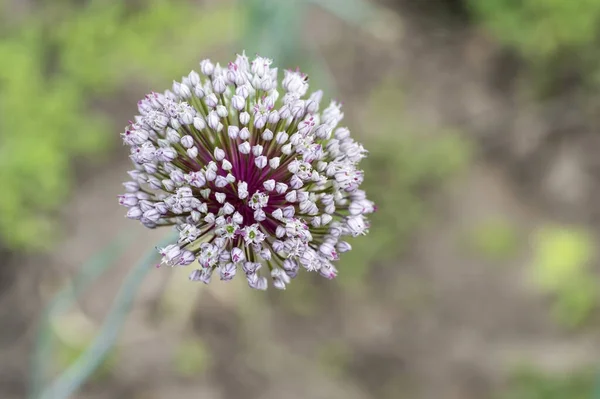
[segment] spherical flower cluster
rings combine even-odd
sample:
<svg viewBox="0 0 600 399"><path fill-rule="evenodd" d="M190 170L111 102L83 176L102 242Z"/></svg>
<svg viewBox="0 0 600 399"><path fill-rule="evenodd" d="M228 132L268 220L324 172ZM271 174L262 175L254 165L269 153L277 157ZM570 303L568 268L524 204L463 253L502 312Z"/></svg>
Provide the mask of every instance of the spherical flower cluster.
<svg viewBox="0 0 600 399"><path fill-rule="evenodd" d="M374 205L359 188L363 180L363 172L356 167L367 152L362 145L353 140L347 127L337 127L343 116L340 104L333 101L320 113L321 90L306 96L309 87L307 76L298 71L286 70L281 85L283 90L278 91L277 70L269 59L258 56L250 62L244 53L225 68L208 60L200 62L200 74L194 71L163 93L151 93L138 102L139 113L122 134L123 142L130 147L130 157L136 168L129 172L131 180L124 183L126 193L118 197L120 204L128 208L127 217L139 221L146 227L177 226L179 241L160 249L163 264L170 266L186 266L198 261L199 267L190 274L190 280L208 283L216 272L222 280L230 280L242 272L251 288L267 289L267 275L275 288L284 289L301 267L332 279L338 273L332 262L352 247L341 238L366 234L369 224L364 215L374 212Z"/></svg>

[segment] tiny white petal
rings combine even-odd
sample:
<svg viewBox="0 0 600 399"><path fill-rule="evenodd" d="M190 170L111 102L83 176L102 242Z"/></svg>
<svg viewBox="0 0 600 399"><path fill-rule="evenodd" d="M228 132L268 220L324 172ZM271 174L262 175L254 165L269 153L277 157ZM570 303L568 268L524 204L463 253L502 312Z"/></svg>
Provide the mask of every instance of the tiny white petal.
<svg viewBox="0 0 600 399"><path fill-rule="evenodd" d="M215 197L218 202L222 204L223 204L226 198L226 194L222 193L215 193Z"/></svg>
<svg viewBox="0 0 600 399"><path fill-rule="evenodd" d="M267 180L268 181L263 182L263 187L268 191L273 191L275 187L275 180L271 179Z"/></svg>
<svg viewBox="0 0 600 399"><path fill-rule="evenodd" d="M267 165L267 160L266 156L262 155L256 158L255 159L255 164L258 168L262 169L263 168Z"/></svg>

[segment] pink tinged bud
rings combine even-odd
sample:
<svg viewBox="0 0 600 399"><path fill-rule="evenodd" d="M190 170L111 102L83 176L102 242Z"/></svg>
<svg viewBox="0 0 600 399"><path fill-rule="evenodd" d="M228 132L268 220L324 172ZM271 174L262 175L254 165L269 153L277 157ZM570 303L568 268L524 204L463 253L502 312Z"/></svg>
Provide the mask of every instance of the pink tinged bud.
<svg viewBox="0 0 600 399"><path fill-rule="evenodd" d="M203 271L199 269L197 269L193 271L192 272L189 276L189 280L194 281L202 281L201 278Z"/></svg>
<svg viewBox="0 0 600 399"><path fill-rule="evenodd" d="M264 291L266 290L268 285L267 280L265 277L257 277L254 274L255 278L250 279L252 278L249 276L247 277L248 281L250 287L259 290Z"/></svg>
<svg viewBox="0 0 600 399"><path fill-rule="evenodd" d="M244 223L243 222L243 217L239 212L235 212L232 217L232 219L233 223L238 224Z"/></svg>
<svg viewBox="0 0 600 399"><path fill-rule="evenodd" d="M296 202L297 198L297 192L294 190L287 192L285 196L286 201L291 202Z"/></svg>
<svg viewBox="0 0 600 399"><path fill-rule="evenodd" d="M337 277L337 270L331 264L327 264L329 265L322 267L319 269L319 273L324 277L331 280Z"/></svg>
<svg viewBox="0 0 600 399"><path fill-rule="evenodd" d="M274 211L273 210L272 216L277 220L282 220L283 218L283 211L279 208Z"/></svg>
<svg viewBox="0 0 600 399"><path fill-rule="evenodd" d="M261 136L263 140L268 141L270 141L273 137L273 133L271 130L267 129L265 129Z"/></svg>
<svg viewBox="0 0 600 399"><path fill-rule="evenodd" d="M334 246L334 245L328 242L324 242L326 243L321 244L319 248L319 250L327 259L332 260L336 260L339 258Z"/></svg>
<svg viewBox="0 0 600 399"><path fill-rule="evenodd" d="M174 160L177 156L176 152L173 148L169 147L164 147L166 148L159 148L156 152L156 159L161 162L170 162Z"/></svg>
<svg viewBox="0 0 600 399"><path fill-rule="evenodd" d="M350 132L347 128L343 127L335 130L335 135L334 133L335 138L341 141L349 137L350 136Z"/></svg>
<svg viewBox="0 0 600 399"><path fill-rule="evenodd" d="M201 218L201 213L199 211L195 211L195 210L191 212L191 216L194 223L196 223L200 222Z"/></svg>
<svg viewBox="0 0 600 399"><path fill-rule="evenodd" d="M166 214L168 211L168 209L165 203L163 202L156 202L154 205L155 209L162 215Z"/></svg>
<svg viewBox="0 0 600 399"><path fill-rule="evenodd" d="M228 135L232 140L236 139L239 135L239 132L240 130L237 126L231 125L228 128Z"/></svg>
<svg viewBox="0 0 600 399"><path fill-rule="evenodd" d="M250 94L250 90L249 85L245 84L245 85L238 86L236 89L236 95L238 95L244 98L245 100Z"/></svg>
<svg viewBox="0 0 600 399"><path fill-rule="evenodd" d="M275 110L270 112L267 119L269 123L273 124L277 123L280 119L280 116L278 111Z"/></svg>
<svg viewBox="0 0 600 399"><path fill-rule="evenodd" d="M214 152L215 159L218 161L222 161L225 157L225 151L219 148L220 147L215 147Z"/></svg>
<svg viewBox="0 0 600 399"><path fill-rule="evenodd" d="M350 251L352 248L350 244L344 241L341 241L337 243L336 247L339 253L342 253Z"/></svg>
<svg viewBox="0 0 600 399"><path fill-rule="evenodd" d="M198 211L200 211L202 213L207 213L208 211L208 207L206 203L200 203L197 207Z"/></svg>
<svg viewBox="0 0 600 399"><path fill-rule="evenodd" d="M273 250L277 253L281 252L285 249L285 245L282 241L276 240L272 243Z"/></svg>
<svg viewBox="0 0 600 399"><path fill-rule="evenodd" d="M188 156L189 157L195 159L198 155L198 148L194 146L194 147L188 149L186 152Z"/></svg>
<svg viewBox="0 0 600 399"><path fill-rule="evenodd" d="M122 195L118 197L119 199L119 204L128 207L136 206L139 200L136 195L135 195L131 193L127 193L129 194Z"/></svg>
<svg viewBox="0 0 600 399"><path fill-rule="evenodd" d="M216 187L221 188L222 188L228 185L229 183L225 177L219 175L219 176L216 177L215 182Z"/></svg>
<svg viewBox="0 0 600 399"><path fill-rule="evenodd" d="M231 100L232 107L237 110L240 111L245 108L246 103L245 99L241 96L237 95L234 95Z"/></svg>
<svg viewBox="0 0 600 399"><path fill-rule="evenodd" d="M160 214L156 209L150 209L143 213L143 217L153 222L157 222L160 218L161 215Z"/></svg>
<svg viewBox="0 0 600 399"><path fill-rule="evenodd" d="M179 265L184 266L188 265L194 262L195 258L194 254L190 251L184 250L180 256L180 258Z"/></svg>
<svg viewBox="0 0 600 399"><path fill-rule="evenodd" d="M243 127L239 132L239 138L243 140L248 140L250 136L250 133L247 127Z"/></svg>
<svg viewBox="0 0 600 399"><path fill-rule="evenodd" d="M241 124L246 125L248 124L250 120L250 116L248 112L243 112L239 114L239 120Z"/></svg>
<svg viewBox="0 0 600 399"><path fill-rule="evenodd" d="M193 123L194 127L198 130L202 130L206 128L206 123L203 118L197 116L193 119Z"/></svg>
<svg viewBox="0 0 600 399"><path fill-rule="evenodd" d="M157 165L152 163L145 163L144 162L143 167L146 173L151 174L153 174L157 172Z"/></svg>
<svg viewBox="0 0 600 399"><path fill-rule="evenodd" d="M238 185L238 197L241 199L247 198L249 194L248 189L248 184L245 182L239 182Z"/></svg>
<svg viewBox="0 0 600 399"><path fill-rule="evenodd" d="M190 135L186 135L182 137L180 141L183 147L184 146L186 148L190 148L194 145L194 141L192 137Z"/></svg>
<svg viewBox="0 0 600 399"><path fill-rule="evenodd" d="M286 142L289 136L286 132L278 132L276 136L276 142L281 145L282 144Z"/></svg>
<svg viewBox="0 0 600 399"><path fill-rule="evenodd" d="M218 94L221 94L225 92L227 85L224 77L222 76L218 76L213 79L212 84L214 92Z"/></svg>
<svg viewBox="0 0 600 399"><path fill-rule="evenodd" d="M226 281L232 280L236 273L236 267L234 263L227 263L226 265L218 267L220 268L220 276L221 280Z"/></svg>
<svg viewBox="0 0 600 399"><path fill-rule="evenodd" d="M279 167L280 163L280 158L278 157L274 157L269 160L269 167L272 169L276 169Z"/></svg>
<svg viewBox="0 0 600 399"><path fill-rule="evenodd" d="M290 155L291 154L293 149L291 144L286 144L281 147L281 152L286 155Z"/></svg>
<svg viewBox="0 0 600 399"><path fill-rule="evenodd" d="M242 267L243 270L245 274L250 275L254 274L261 268L261 264L260 263L250 262L245 262Z"/></svg>
<svg viewBox="0 0 600 399"><path fill-rule="evenodd" d="M148 183L150 187L156 190L158 190L162 189L162 185L160 180L154 176L150 176L148 179Z"/></svg>
<svg viewBox="0 0 600 399"><path fill-rule="evenodd" d="M168 191L172 191L175 189L175 185L173 181L169 179L163 179L162 182L163 185L165 190Z"/></svg>
<svg viewBox="0 0 600 399"><path fill-rule="evenodd" d="M208 285L210 282L212 274L212 269L210 268L205 268L207 269L203 269L199 280Z"/></svg>
<svg viewBox="0 0 600 399"><path fill-rule="evenodd" d="M140 219L142 216L142 212L140 208L138 207L133 207L128 210L127 215L126 213L127 218L135 220Z"/></svg>
<svg viewBox="0 0 600 399"><path fill-rule="evenodd" d="M241 262L245 260L245 255L243 250L237 247L236 247L231 250L231 260L233 263L237 263Z"/></svg>
<svg viewBox="0 0 600 399"><path fill-rule="evenodd" d="M174 129L178 130L181 126L181 124L178 119L174 118L171 118L169 122L170 126Z"/></svg>
<svg viewBox="0 0 600 399"><path fill-rule="evenodd" d="M246 141L238 145L238 150L243 154L249 154L250 152L251 147L249 142Z"/></svg>
<svg viewBox="0 0 600 399"><path fill-rule="evenodd" d="M222 204L223 204L226 198L226 194L222 193L215 193L215 197L217 201L218 202Z"/></svg>
<svg viewBox="0 0 600 399"><path fill-rule="evenodd" d="M227 117L228 113L227 109L226 107L222 105L218 105L216 108L217 115L222 118L223 118Z"/></svg>
<svg viewBox="0 0 600 399"><path fill-rule="evenodd" d="M277 238L282 238L286 234L286 230L284 226L280 225L278 225L276 229L276 230L275 234Z"/></svg>
<svg viewBox="0 0 600 399"><path fill-rule="evenodd" d="M179 169L175 169L170 173L170 177L172 181L176 183L176 184L181 183L185 181L185 176L181 170Z"/></svg>
<svg viewBox="0 0 600 399"><path fill-rule="evenodd" d="M206 59L200 62L200 64L201 71L204 75L211 76L214 71L214 66L210 60L208 59Z"/></svg>
<svg viewBox="0 0 600 399"><path fill-rule="evenodd" d="M172 88L174 93L178 96L185 99L190 98L192 93L190 89L187 85L179 83L180 82L173 81L173 83Z"/></svg>
<svg viewBox="0 0 600 399"><path fill-rule="evenodd" d="M191 86L194 86L200 83L200 77L198 73L192 70L188 75L189 82Z"/></svg>
<svg viewBox="0 0 600 399"><path fill-rule="evenodd" d="M228 171L232 169L232 165L228 160L224 159L221 165L222 169Z"/></svg>
<svg viewBox="0 0 600 399"><path fill-rule="evenodd" d="M263 151L263 146L261 145L256 145L252 147L252 151L254 156L257 157L261 155Z"/></svg>
<svg viewBox="0 0 600 399"><path fill-rule="evenodd" d="M288 206L283 208L283 213L284 217L288 218L292 218L294 216L295 212L295 210L293 206Z"/></svg>
<svg viewBox="0 0 600 399"><path fill-rule="evenodd" d="M267 119L265 115L261 114L256 114L255 116L254 125L257 129L261 129L265 126Z"/></svg>
<svg viewBox="0 0 600 399"><path fill-rule="evenodd" d="M194 86L194 95L200 99L204 98L205 94L205 92L203 88L200 84L198 84Z"/></svg>
<svg viewBox="0 0 600 399"><path fill-rule="evenodd" d="M215 111L210 111L207 121L209 127L214 130L218 130L220 123L219 117Z"/></svg>
<svg viewBox="0 0 600 399"><path fill-rule="evenodd" d="M225 203L223 207L222 206L223 212L224 214L228 215L234 213L235 209L230 203Z"/></svg>
<svg viewBox="0 0 600 399"><path fill-rule="evenodd" d="M277 184L276 182L275 190L278 194L282 194L286 192L288 188L288 185L284 183L280 182L278 182Z"/></svg>
<svg viewBox="0 0 600 399"><path fill-rule="evenodd" d="M212 169L207 169L205 173L205 177L208 182L213 181L216 179L217 175L216 171Z"/></svg>
<svg viewBox="0 0 600 399"><path fill-rule="evenodd" d="M266 215L264 211L262 209L258 209L254 211L254 219L258 222L263 221L266 219Z"/></svg>
<svg viewBox="0 0 600 399"><path fill-rule="evenodd" d="M298 189L302 187L303 185L303 181L297 175L293 175L290 180L290 186L295 189Z"/></svg>
<svg viewBox="0 0 600 399"><path fill-rule="evenodd" d="M319 216L314 216L311 221L311 225L316 228L320 227L321 225L321 217Z"/></svg>
<svg viewBox="0 0 600 399"><path fill-rule="evenodd" d="M207 223L212 224L215 222L215 218L214 214L210 213L209 213L204 217L204 221Z"/></svg>
<svg viewBox="0 0 600 399"><path fill-rule="evenodd" d="M171 128L168 128L166 132L166 138L169 143L176 143L180 141L180 136L178 132Z"/></svg>
<svg viewBox="0 0 600 399"><path fill-rule="evenodd" d="M270 260L271 258L271 252L269 249L265 248L264 247L261 251L260 249L259 255L262 259L266 260Z"/></svg>
<svg viewBox="0 0 600 399"><path fill-rule="evenodd" d="M275 180L271 179L267 180L268 181L263 182L263 186L265 189L265 190L270 192L274 190L275 186Z"/></svg>
<svg viewBox="0 0 600 399"><path fill-rule="evenodd" d="M149 211L150 209L154 209L154 205L152 202L145 200L141 200L138 205L142 211L143 212Z"/></svg>
<svg viewBox="0 0 600 399"><path fill-rule="evenodd" d="M256 158L255 159L255 164L259 169L263 169L267 164L267 157L262 155Z"/></svg>
<svg viewBox="0 0 600 399"><path fill-rule="evenodd" d="M285 290L286 288L285 282L282 281L284 280L278 279L273 279L273 287L280 290Z"/></svg>

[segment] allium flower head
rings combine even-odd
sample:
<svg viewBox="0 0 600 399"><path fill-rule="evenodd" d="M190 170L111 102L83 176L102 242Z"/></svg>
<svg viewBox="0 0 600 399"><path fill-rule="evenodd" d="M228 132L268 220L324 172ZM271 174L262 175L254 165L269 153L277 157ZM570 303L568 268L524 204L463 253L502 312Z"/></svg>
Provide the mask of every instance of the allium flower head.
<svg viewBox="0 0 600 399"><path fill-rule="evenodd" d="M139 113L122 134L123 142L129 146L135 169L129 172L131 180L124 183L126 193L118 197L120 204L128 208L127 217L138 220L147 227L177 226L179 241L160 250L163 265L184 266L197 262L200 267L191 273L190 280L209 283L213 275L225 281L243 273L250 287L265 290L269 278L275 288L284 289L301 267L329 278L336 277L337 271L333 264L341 254L352 248L342 237L366 234L370 225L364 216L374 211L374 205L359 188L364 178L358 164L367 153L363 146L352 139L347 128L338 126L343 117L340 103L332 102L319 113L322 91L314 91L306 97L309 87L307 76L298 71L286 70L279 90L277 78L278 73L271 60L258 56L251 62L243 52L225 68L208 60L200 62L200 74L194 71L163 93L151 93L138 102Z"/></svg>

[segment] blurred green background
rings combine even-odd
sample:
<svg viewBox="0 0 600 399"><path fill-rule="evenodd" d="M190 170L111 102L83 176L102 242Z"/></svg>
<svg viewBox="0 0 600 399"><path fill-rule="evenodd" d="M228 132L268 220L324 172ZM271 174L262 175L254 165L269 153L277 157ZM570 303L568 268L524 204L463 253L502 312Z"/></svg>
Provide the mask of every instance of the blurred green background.
<svg viewBox="0 0 600 399"><path fill-rule="evenodd" d="M439 0L417 4L408 0L254 0L226 1L0 0L0 248L3 252L0 321L6 330L0 337L0 398L240 398L366 398L521 399L598 398L599 321L598 314L598 201L600 197L596 100L600 63L598 44L600 0L530 0ZM252 293L239 281L207 287L189 284L184 271L146 271L154 261L153 246L168 232L148 231L124 219L115 199L128 164L118 134L136 112L136 101L151 90L163 90L207 57L224 64L241 50L271 57L281 69L299 66L310 75L311 86L325 88L327 97L344 101L346 123L370 152L364 163L365 189L378 206L369 235L353 241L354 250L341 258L339 279L331 283L304 273L284 292Z"/></svg>

